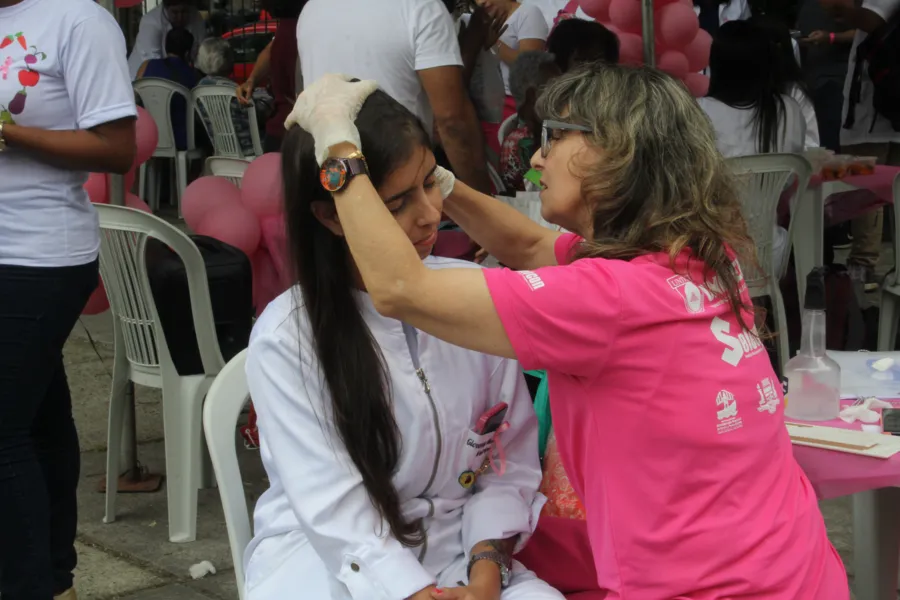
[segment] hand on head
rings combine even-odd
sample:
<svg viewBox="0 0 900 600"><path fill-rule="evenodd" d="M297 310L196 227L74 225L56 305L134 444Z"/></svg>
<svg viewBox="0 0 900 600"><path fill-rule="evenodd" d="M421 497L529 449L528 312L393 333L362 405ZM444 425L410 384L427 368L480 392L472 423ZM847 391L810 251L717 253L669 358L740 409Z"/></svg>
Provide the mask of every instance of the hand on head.
<svg viewBox="0 0 900 600"><path fill-rule="evenodd" d="M361 143L355 120L364 102L378 88L378 84L372 80L354 82L349 76L336 74L327 74L305 89L298 99L291 113L285 121L286 130L296 125L310 133L315 141L316 157L320 166L328 157L330 148L340 143L349 143L360 149Z"/></svg>

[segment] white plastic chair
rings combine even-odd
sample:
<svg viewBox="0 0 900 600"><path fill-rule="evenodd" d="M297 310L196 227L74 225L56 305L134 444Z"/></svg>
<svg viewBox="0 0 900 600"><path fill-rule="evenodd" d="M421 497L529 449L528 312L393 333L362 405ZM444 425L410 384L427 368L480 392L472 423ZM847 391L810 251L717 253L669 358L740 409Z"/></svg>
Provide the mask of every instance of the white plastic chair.
<svg viewBox="0 0 900 600"><path fill-rule="evenodd" d="M188 88L169 80L158 78L143 78L133 83L133 89L156 123L159 134L157 148L152 158L173 160L175 165L170 182L170 187L176 197L179 217L181 216L181 198L187 185L188 171L188 161L201 158L203 154L202 149L196 149L194 131L194 111L191 92ZM183 96L186 107L186 120L187 150L177 150L171 116L171 104L175 95ZM159 195L158 178L154 176L153 192L148 195L146 187L148 184L147 165L141 165L139 187L141 198L150 198L150 205L153 210L157 210L159 203Z"/></svg>
<svg viewBox="0 0 900 600"><path fill-rule="evenodd" d="M124 424L126 397L125 391L128 381L162 390L164 419L169 535L171 542L187 542L196 540L198 489L205 475L201 413L204 396L224 364L215 329L204 261L196 245L183 233L161 219L143 212L119 206L97 205L101 231L100 269L113 314L115 350L108 433L106 510L104 523L115 521L121 443ZM149 238L158 240L174 251L184 263L187 275L192 316L204 374L181 376L176 370L162 329L148 279L145 251Z"/></svg>
<svg viewBox="0 0 900 600"><path fill-rule="evenodd" d="M894 223L894 260L895 270L888 275L882 287L879 320L879 327L877 347L878 351L890 351L894 350L900 316L898 309L900 302L900 278L897 270L900 266L900 214L895 214ZM900 174L893 181L893 195L895 207L900 207Z"/></svg>
<svg viewBox="0 0 900 600"><path fill-rule="evenodd" d="M506 187L501 178L497 170L493 166L489 161L487 164L487 169L490 180L493 187L493 194L499 194L505 191Z"/></svg>
<svg viewBox="0 0 900 600"><path fill-rule="evenodd" d="M239 188L241 187L243 176L252 159L246 159L215 156L207 158L205 165L206 171L209 175L226 178Z"/></svg>
<svg viewBox="0 0 900 600"><path fill-rule="evenodd" d="M762 154L729 159L729 164L738 179L743 211L751 235L756 245L758 259L761 270L756 270L749 264L742 263L743 274L752 298L767 296L771 299L775 326L778 334L776 339L778 360L782 369L790 357L788 339L787 321L783 299L779 286L779 281L786 271L790 255L790 244L788 243L778 264L773 253L773 244L779 203L783 193L796 177L797 187L791 199L791 212L793 213L798 199L803 197L813 169L803 156L788 154ZM793 218L788 230L788 241L792 236ZM805 273L798 273L797 277L807 277Z"/></svg>
<svg viewBox="0 0 900 600"><path fill-rule="evenodd" d="M501 148L506 138L516 127L518 116L516 113L506 118L501 124L498 130L498 140Z"/></svg>
<svg viewBox="0 0 900 600"><path fill-rule="evenodd" d="M235 88L218 85L204 85L193 88L192 95L195 111L201 115L205 113L209 122L201 118L211 141L216 156L239 158L244 158L244 153L236 129L232 115L232 102L236 102ZM256 111L252 102L246 110L249 120L249 124L254 156L261 156L263 152L262 144L260 139Z"/></svg>
<svg viewBox="0 0 900 600"><path fill-rule="evenodd" d="M244 598L245 575L243 569L243 554L251 540L252 530L248 507L236 452L236 430L241 411L249 399L249 392L245 374L246 349L233 358L221 371L209 391L203 413L203 424L213 466L219 487L240 600Z"/></svg>

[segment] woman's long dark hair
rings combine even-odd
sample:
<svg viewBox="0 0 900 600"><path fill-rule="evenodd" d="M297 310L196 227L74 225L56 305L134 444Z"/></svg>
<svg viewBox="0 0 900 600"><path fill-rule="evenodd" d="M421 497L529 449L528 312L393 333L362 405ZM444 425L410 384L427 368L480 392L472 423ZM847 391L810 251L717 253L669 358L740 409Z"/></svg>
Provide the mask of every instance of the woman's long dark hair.
<svg viewBox="0 0 900 600"><path fill-rule="evenodd" d="M785 84L784 94L791 95L793 86L799 87L808 97L808 91L804 79L801 67L797 60L789 28L781 21L767 15L754 15L749 22L758 25L767 36L770 43L774 45L775 52L779 58L777 65L781 72L781 78Z"/></svg>
<svg viewBox="0 0 900 600"><path fill-rule="evenodd" d="M312 342L324 380L330 393L330 414L334 427L358 471L372 502L389 526L395 538L406 546L418 546L424 539L419 522L404 522L398 493L392 481L399 460L401 445L400 433L393 413L388 373L378 345L362 316L354 288L354 266L344 238L335 235L317 219L312 210L312 202L333 202L332 196L321 187L312 137L298 126L287 132L282 151L287 233L293 264L312 332ZM379 89L367 99L356 120L372 183L378 188L389 174L409 159L418 148L430 146L429 136L413 114Z"/></svg>
<svg viewBox="0 0 900 600"><path fill-rule="evenodd" d="M779 66L781 59L776 47L770 42L766 33L759 25L746 21L731 21L722 25L714 37L710 57L710 83L708 95L734 108L754 109L753 122L757 137L758 151L764 154L776 150L779 134L779 125L784 126L786 119L782 119L786 110L783 95L787 87L783 71Z"/></svg>

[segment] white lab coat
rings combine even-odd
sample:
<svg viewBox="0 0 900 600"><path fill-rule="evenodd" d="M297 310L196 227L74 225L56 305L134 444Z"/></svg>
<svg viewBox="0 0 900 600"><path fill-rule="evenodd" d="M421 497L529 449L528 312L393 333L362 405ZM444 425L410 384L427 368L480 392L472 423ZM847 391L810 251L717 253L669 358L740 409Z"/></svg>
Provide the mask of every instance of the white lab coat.
<svg viewBox="0 0 900 600"><path fill-rule="evenodd" d="M165 57L165 39L172 26L166 17L163 6L160 5L144 14L141 19L138 32L132 52L128 58L128 65L131 78L135 78L140 67L145 61ZM205 24L199 11L194 11L187 28L194 37L194 45L192 51L192 59L195 59L200 45L207 37Z"/></svg>
<svg viewBox="0 0 900 600"><path fill-rule="evenodd" d="M751 11L747 0L729 0L729 2L719 5L719 20L721 25L729 21L740 20L745 20L751 18ZM694 6L695 13L699 16L700 10L699 6Z"/></svg>
<svg viewBox="0 0 900 600"><path fill-rule="evenodd" d="M419 548L405 548L393 537L370 500L357 471L329 422L330 405L311 343L310 328L305 311L297 306L295 287L271 302L254 327L246 367L250 391L258 414L262 458L271 485L255 506L255 536L245 554L247 600L281 600L292 597L320 600L402 600L435 582L442 586L455 586L466 579L467 552L479 541L520 536L520 545L532 532L545 499L537 491L541 476L537 447L537 423L519 363L459 348L377 313L366 293L357 294L363 316L383 355L389 373L394 413L402 439L402 452L394 479L406 520L424 519L427 541ZM484 458L482 443L491 438L471 432L482 413L500 401L509 403L509 429L500 435L508 464L502 477L489 470L468 490L459 481L463 472L478 469ZM503 600L563 600L562 596L517 563L510 588L503 592ZM432 268L475 266L451 259L429 258L425 263Z"/></svg>

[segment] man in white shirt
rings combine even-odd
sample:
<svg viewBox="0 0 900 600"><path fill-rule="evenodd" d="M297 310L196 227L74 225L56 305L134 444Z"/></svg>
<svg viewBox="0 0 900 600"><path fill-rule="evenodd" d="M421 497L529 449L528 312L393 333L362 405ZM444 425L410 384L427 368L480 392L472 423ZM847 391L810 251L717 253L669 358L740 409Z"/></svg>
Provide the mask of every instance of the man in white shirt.
<svg viewBox="0 0 900 600"><path fill-rule="evenodd" d="M131 54L128 59L128 65L131 76L134 80L140 67L145 61L165 57L165 39L168 32L174 27L186 28L194 37L194 46L190 57L195 60L200 44L207 38L205 22L195 6L195 0L163 0L161 4L144 15L140 22L138 34Z"/></svg>
<svg viewBox="0 0 900 600"><path fill-rule="evenodd" d="M863 0L860 7L854 0L820 0L823 6L848 26L858 28L851 51L849 66L844 89L844 127L841 133L842 152L846 154L877 157L879 163L900 166L900 132L894 130L889 121L876 113L873 104L874 88L866 70L861 75L860 101L852 107L854 119L852 125L845 120L851 107L850 90L856 69L856 50L870 33L882 26L900 7L900 0ZM853 243L848 264L865 269L866 291L872 291L878 287L873 272L879 260L882 238L883 210L879 208L854 220L852 224Z"/></svg>
<svg viewBox="0 0 900 600"><path fill-rule="evenodd" d="M478 121L463 78L462 60L453 20L446 6L440 0L342 0L339 4L329 0L310 0L301 13L296 31L303 79L309 85L327 73L342 73L361 79L375 80L383 90L419 117L428 131L435 131L457 177L483 192L491 191L483 140Z"/></svg>

